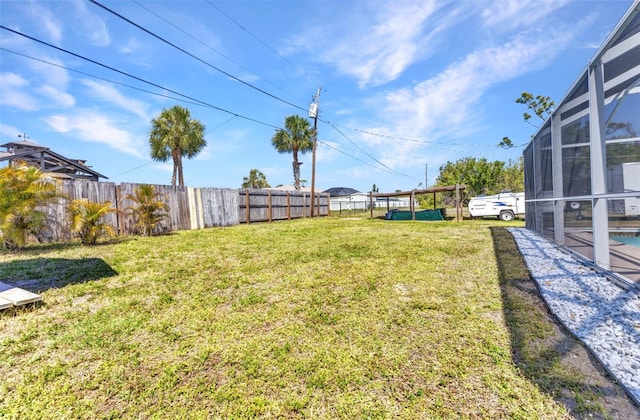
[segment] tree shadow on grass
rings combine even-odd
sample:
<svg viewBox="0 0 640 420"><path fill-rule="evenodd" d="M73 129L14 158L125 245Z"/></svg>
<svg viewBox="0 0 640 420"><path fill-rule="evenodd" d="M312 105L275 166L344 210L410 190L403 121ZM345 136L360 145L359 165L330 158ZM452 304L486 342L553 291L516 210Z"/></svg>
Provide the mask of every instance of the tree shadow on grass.
<svg viewBox="0 0 640 420"><path fill-rule="evenodd" d="M69 284L78 284L118 275L116 271L103 260L99 258L87 258L75 259L38 257L33 259L12 261L0 264L0 282L5 283L25 289L35 293L40 293L53 288L63 287Z"/></svg>
<svg viewBox="0 0 640 420"><path fill-rule="evenodd" d="M551 395L569 409L572 415L581 418L635 418L640 416L640 409L631 400L624 391L585 348L549 311L539 292L538 286L530 276L527 267L511 233L505 227L490 227L498 269L505 321L510 334L513 360L524 375L544 392Z"/></svg>

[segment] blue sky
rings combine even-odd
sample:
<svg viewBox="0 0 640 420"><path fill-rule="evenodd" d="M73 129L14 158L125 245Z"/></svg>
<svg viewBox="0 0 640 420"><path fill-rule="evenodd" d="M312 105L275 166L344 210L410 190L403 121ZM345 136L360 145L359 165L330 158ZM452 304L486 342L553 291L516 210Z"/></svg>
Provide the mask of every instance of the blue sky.
<svg viewBox="0 0 640 420"><path fill-rule="evenodd" d="M87 164L114 182L170 184L172 165L150 160L148 140L151 119L175 104L189 108L193 117L205 124L207 147L198 157L184 162L185 182L188 186L238 188L253 167L263 172L271 185L292 184L291 154L279 155L270 143L276 127L282 127L287 115L305 115L314 93L321 86L316 179L316 190L345 185L366 192L375 183L381 192L415 189L420 183L433 183L441 164L467 157L507 161L521 156L521 146L506 151L495 146L506 135L519 145L527 143L535 128L521 120L525 108L514 101L524 91L548 96L558 103L632 2L628 0L583 1L547 0L295 1L291 0L227 1L98 0L101 4L134 23L138 28L91 2L80 0L33 1L25 0L0 0L0 22L3 26L76 54L72 55L0 28L0 144L18 140L20 134L65 156L87 160ZM311 183L311 153L302 155L302 178Z"/></svg>

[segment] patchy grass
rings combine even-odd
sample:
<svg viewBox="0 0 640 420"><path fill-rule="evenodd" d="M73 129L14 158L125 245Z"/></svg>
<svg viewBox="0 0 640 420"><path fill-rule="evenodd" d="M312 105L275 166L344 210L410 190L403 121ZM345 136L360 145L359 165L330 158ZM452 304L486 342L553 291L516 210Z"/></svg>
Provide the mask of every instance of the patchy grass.
<svg viewBox="0 0 640 420"><path fill-rule="evenodd" d="M0 314L0 418L117 418L121 417L198 418L276 417L299 418L560 418L570 416L562 391L569 387L583 414L593 411L594 391L570 384L581 380L559 364L545 365L540 354L527 355L520 342L547 334L549 320L531 315L529 304L504 297L505 268L495 255L489 221L441 222L400 222L327 218L182 232L153 238L128 238L97 247L45 246L0 256L0 278L43 293L45 305ZM521 226L520 221L499 226Z"/></svg>

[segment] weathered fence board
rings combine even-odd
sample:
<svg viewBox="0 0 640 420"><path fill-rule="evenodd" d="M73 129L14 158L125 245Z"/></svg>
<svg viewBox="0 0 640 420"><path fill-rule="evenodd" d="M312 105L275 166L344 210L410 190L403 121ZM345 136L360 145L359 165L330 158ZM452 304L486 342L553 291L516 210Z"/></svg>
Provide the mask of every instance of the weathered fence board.
<svg viewBox="0 0 640 420"><path fill-rule="evenodd" d="M203 227L228 226L237 225L240 221L240 214L238 202L238 190L215 188L201 188L203 213Z"/></svg>
<svg viewBox="0 0 640 420"><path fill-rule="evenodd" d="M71 239L69 216L67 208L69 201L79 199L86 199L93 202L100 202L111 201L113 209L117 208L116 197L115 184L110 182L98 182L86 180L63 180L60 185L60 192L68 199L60 199L56 202L48 205L46 211L48 222L48 229L40 234L38 238L41 242L64 241ZM113 226L117 229L118 225L118 217L115 211L104 216L107 223Z"/></svg>
<svg viewBox="0 0 640 420"><path fill-rule="evenodd" d="M265 222L298 218L310 216L311 196L306 192L254 189L230 189L179 187L164 185L153 185L159 199L169 206L168 216L156 226L155 233L221 226L230 226L240 223ZM60 184L61 192L67 197L47 206L46 211L49 222L49 229L37 237L42 242L71 240L67 207L68 201L81 198L101 203L109 200L116 211L105 216L106 222L114 227L119 235L135 234L135 215L129 210L136 205L128 196L135 196L135 188L141 184L126 183L100 182L84 180L65 180ZM329 194L316 194L314 216L325 216L329 214Z"/></svg>
<svg viewBox="0 0 640 420"><path fill-rule="evenodd" d="M161 221L155 228L155 233L189 229L191 224L190 220L189 203L187 195L187 188L174 186L162 185L153 185L158 196L158 199L166 203L169 207L168 217ZM135 202L127 197L130 196L135 196L135 188L140 184L124 183L120 183L120 190L121 195L119 208L123 213L123 224L119 233L126 235L135 233L135 217L129 209L135 206Z"/></svg>

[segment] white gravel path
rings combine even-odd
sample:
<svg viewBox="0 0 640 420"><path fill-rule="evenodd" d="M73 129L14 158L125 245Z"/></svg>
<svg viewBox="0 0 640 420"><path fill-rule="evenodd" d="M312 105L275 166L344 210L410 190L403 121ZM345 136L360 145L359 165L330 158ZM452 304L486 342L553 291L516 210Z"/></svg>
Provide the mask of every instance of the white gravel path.
<svg viewBox="0 0 640 420"><path fill-rule="evenodd" d="M538 284L542 296L553 314L577 337L582 341L626 390L636 402L640 405L640 290L632 288L626 290L618 286L535 232L521 228L509 228L532 276Z"/></svg>

